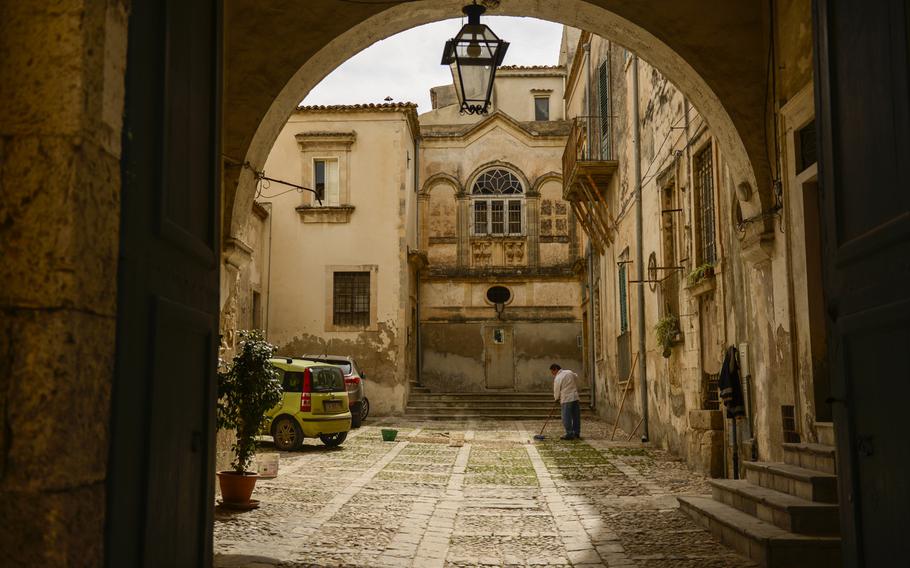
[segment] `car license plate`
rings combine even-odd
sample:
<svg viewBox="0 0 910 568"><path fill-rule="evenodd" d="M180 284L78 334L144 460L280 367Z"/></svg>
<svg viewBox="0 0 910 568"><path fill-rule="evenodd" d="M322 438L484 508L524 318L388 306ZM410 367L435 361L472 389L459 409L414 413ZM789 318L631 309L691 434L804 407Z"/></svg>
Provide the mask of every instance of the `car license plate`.
<svg viewBox="0 0 910 568"><path fill-rule="evenodd" d="M341 411L341 402L343 401L337 400L327 400L323 402L323 406L325 411Z"/></svg>

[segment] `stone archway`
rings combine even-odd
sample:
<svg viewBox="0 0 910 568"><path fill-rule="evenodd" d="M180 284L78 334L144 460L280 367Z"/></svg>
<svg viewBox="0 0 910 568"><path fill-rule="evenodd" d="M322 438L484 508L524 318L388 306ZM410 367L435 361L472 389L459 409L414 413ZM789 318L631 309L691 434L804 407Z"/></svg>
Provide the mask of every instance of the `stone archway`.
<svg viewBox="0 0 910 568"><path fill-rule="evenodd" d="M653 65L689 98L711 128L728 163L736 185L746 184L757 189L742 206L745 217L759 213L769 206L771 179L764 128L767 28L762 7L758 4L747 9L736 3L712 2L713 7L697 0L680 1L656 10L651 3L622 0L502 0L491 4L490 15L532 16L584 29L622 44ZM277 135L296 105L313 87L341 63L378 40L419 25L458 16L464 0L419 0L391 6L348 3L342 11L327 3L301 10L285 1L274 0L268 7L251 0L238 0L230 4L225 17L226 39L225 114L223 128L223 150L225 158L223 233L226 242L241 238L255 191L254 170L260 170Z"/></svg>

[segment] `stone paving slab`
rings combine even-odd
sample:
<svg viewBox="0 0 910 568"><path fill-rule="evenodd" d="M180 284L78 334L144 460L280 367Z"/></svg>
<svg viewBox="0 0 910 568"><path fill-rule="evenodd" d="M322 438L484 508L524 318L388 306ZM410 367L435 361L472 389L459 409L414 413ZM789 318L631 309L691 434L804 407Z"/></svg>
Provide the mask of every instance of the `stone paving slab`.
<svg viewBox="0 0 910 568"><path fill-rule="evenodd" d="M215 509L215 567L220 568L285 568L303 566L391 566L452 568L472 566L591 566L665 568L741 568L755 565L718 542L679 510L676 495L710 493L708 482L664 451L628 441L621 431L614 442L608 439L613 426L594 420L584 420L582 441L561 442L558 423L547 426L543 443L531 439L541 428L543 421L429 422L384 418L356 430L340 448L330 449L310 443L299 452L280 452L279 476L259 483L253 497L261 501L259 509L241 513ZM379 426L399 429L396 442L382 442Z"/></svg>

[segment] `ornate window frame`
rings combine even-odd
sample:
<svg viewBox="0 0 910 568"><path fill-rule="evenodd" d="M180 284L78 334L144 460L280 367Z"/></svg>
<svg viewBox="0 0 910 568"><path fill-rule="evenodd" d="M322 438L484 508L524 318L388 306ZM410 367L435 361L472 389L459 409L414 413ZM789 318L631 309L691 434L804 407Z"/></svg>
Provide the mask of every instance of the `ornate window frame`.
<svg viewBox="0 0 910 568"><path fill-rule="evenodd" d="M469 195L470 199L470 236L475 237L523 237L528 235L527 205L526 205L528 189L526 181L511 168L500 164L494 164L480 170L472 179ZM502 214L501 221L496 221L494 213L498 210ZM513 230L515 221L519 224L518 231ZM485 227L479 232L479 223L484 223ZM517 221L511 214L518 213ZM501 222L501 230L496 229ZM477 206L483 204L482 208Z"/></svg>

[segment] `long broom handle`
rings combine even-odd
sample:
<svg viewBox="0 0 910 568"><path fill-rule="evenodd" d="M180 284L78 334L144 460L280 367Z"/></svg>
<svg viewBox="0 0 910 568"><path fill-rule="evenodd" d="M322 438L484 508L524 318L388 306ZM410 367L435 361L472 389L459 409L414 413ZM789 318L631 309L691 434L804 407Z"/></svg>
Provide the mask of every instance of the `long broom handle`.
<svg viewBox="0 0 910 568"><path fill-rule="evenodd" d="M545 429L553 415L557 406L557 402L554 402L554 404L551 408L550 412L539 434L539 435L543 435L543 433Z"/></svg>
<svg viewBox="0 0 910 568"><path fill-rule="evenodd" d="M639 353L637 351L631 365L629 374L623 392L623 394L617 415L611 435L610 440L614 440L615 434L621 417L621 413L630 387L635 368L635 364L639 357Z"/></svg>

